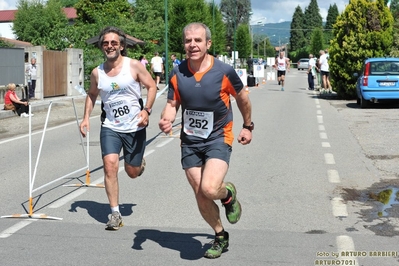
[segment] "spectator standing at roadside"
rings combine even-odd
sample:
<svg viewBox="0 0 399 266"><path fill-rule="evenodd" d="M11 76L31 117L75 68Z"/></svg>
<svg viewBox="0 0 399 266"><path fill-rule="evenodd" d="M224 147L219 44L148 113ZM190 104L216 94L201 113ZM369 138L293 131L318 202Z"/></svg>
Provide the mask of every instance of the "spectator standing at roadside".
<svg viewBox="0 0 399 266"><path fill-rule="evenodd" d="M251 121L251 103L247 94L243 88L243 83L233 68L210 55L208 51L211 46L211 32L207 26L201 23L190 23L183 30L184 49L189 57L178 67L172 69L169 78L168 100L162 113L159 128L165 133L170 133L180 105L182 109L181 150L181 162L188 181L193 189L199 210L203 218L215 232L215 239L212 246L203 254L207 258L218 258L229 247L229 234L225 231L220 218L219 208L215 201L219 199L225 208L227 220L233 224L239 221L241 214L241 206L237 198L237 190L231 182L223 182L228 169L234 139L233 132L233 116L230 96L234 96L243 118L243 126L238 137L238 142L244 145L251 143L254 125Z"/></svg>
<svg viewBox="0 0 399 266"><path fill-rule="evenodd" d="M28 65L26 69L26 72L28 76L29 98L30 99L35 99L35 92L37 76L37 71L36 58L31 58L31 64Z"/></svg>
<svg viewBox="0 0 399 266"><path fill-rule="evenodd" d="M322 89L323 87L326 91L327 90L331 91L331 87L329 79L329 71L328 56L325 52L324 50L320 50L320 54L319 63L320 74L322 78Z"/></svg>
<svg viewBox="0 0 399 266"><path fill-rule="evenodd" d="M314 58L313 59L313 54L309 54L309 59L307 75L308 75L308 80L309 90L314 90L314 82L316 75L316 69L315 71L316 62Z"/></svg>
<svg viewBox="0 0 399 266"><path fill-rule="evenodd" d="M164 68L163 59L160 57L158 52L155 52L155 56L151 59L151 70L155 76L156 84L157 89L159 90L159 85L161 77L164 72Z"/></svg>
<svg viewBox="0 0 399 266"><path fill-rule="evenodd" d="M171 57L171 59L173 63L173 67L175 67L181 64L181 62L178 58L177 60L176 54L172 54Z"/></svg>
<svg viewBox="0 0 399 266"><path fill-rule="evenodd" d="M99 34L99 47L106 58L105 62L92 70L90 78L90 85L85 104L84 115L79 129L84 138L90 130L90 115L100 94L102 105L100 140L104 171L104 183L111 210L110 220L106 224L106 230L118 230L123 224L122 218L119 208L119 187L118 183L119 155L123 149L125 171L130 178L136 178L144 173L145 165L144 153L146 144L146 128L149 122L149 118L156 94L156 86L150 74L138 60L128 58L126 48L126 34L116 27L107 27ZM148 89L147 100L145 106L141 97L140 82Z"/></svg>
<svg viewBox="0 0 399 266"><path fill-rule="evenodd" d="M280 56L276 58L275 67L277 70L278 84L280 85L281 83L281 91L284 91L284 88L286 71L290 71L290 59L284 56L284 52L281 51L279 55Z"/></svg>

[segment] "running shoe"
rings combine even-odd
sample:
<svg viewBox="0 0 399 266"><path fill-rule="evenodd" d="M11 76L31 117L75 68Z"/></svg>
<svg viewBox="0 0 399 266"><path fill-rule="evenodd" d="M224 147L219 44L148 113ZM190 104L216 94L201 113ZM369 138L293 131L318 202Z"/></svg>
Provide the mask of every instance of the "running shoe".
<svg viewBox="0 0 399 266"><path fill-rule="evenodd" d="M282 86L281 91L284 91L284 88Z"/></svg>
<svg viewBox="0 0 399 266"><path fill-rule="evenodd" d="M230 202L224 205L227 219L231 224L234 224L238 222L241 216L242 209L240 203L237 199L237 192L235 187L233 183L227 181L226 185L226 189L228 189L232 194L232 198Z"/></svg>
<svg viewBox="0 0 399 266"><path fill-rule="evenodd" d="M144 158L142 159L141 170L138 176L140 176L144 173L146 165L146 162Z"/></svg>
<svg viewBox="0 0 399 266"><path fill-rule="evenodd" d="M212 259L219 258L223 252L227 251L229 244L229 236L228 232L225 231L225 233L223 237L216 237L215 235L215 239L212 244L211 248L210 248L205 252L204 257L207 258Z"/></svg>
<svg viewBox="0 0 399 266"><path fill-rule="evenodd" d="M106 230L117 230L124 225L123 224L122 218L119 212L115 211L113 212L112 213L110 219L106 225Z"/></svg>

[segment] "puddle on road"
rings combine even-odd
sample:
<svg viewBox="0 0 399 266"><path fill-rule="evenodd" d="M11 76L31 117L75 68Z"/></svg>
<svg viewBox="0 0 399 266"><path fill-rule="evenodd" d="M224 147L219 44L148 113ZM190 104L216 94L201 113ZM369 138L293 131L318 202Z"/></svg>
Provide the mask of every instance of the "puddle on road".
<svg viewBox="0 0 399 266"><path fill-rule="evenodd" d="M381 191L377 194L370 192L370 198L380 202L383 204L380 210L377 214L380 217L385 217L389 215L389 214L386 209L392 208L394 204L399 204L399 188L394 187L390 187L386 189Z"/></svg>
<svg viewBox="0 0 399 266"><path fill-rule="evenodd" d="M344 200L347 201L357 202L368 207L364 208L360 207L359 212L356 212L363 221L364 222L363 227L368 229L377 235L382 236L399 236L399 231L397 223L399 216L399 179L393 180L383 181L380 183L375 183L370 187L362 190L358 190L354 188L342 188L343 193L341 193ZM348 231L357 231L358 222L351 227L347 228Z"/></svg>

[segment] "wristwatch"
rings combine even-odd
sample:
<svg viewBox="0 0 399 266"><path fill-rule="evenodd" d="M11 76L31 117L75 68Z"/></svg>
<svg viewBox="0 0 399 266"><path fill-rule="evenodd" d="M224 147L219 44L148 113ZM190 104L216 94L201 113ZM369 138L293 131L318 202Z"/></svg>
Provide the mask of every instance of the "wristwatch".
<svg viewBox="0 0 399 266"><path fill-rule="evenodd" d="M254 124L252 121L251 124L248 126L247 127L244 123L243 126L243 128L247 129L252 132L254 129Z"/></svg>
<svg viewBox="0 0 399 266"><path fill-rule="evenodd" d="M149 114L147 115L151 115L152 111L152 109L147 107L144 108L144 110Z"/></svg>

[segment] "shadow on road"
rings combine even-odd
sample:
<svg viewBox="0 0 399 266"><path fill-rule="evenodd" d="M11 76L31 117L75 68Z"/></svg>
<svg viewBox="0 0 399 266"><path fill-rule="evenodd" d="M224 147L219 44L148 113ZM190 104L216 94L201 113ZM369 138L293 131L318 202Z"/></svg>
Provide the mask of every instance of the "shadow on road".
<svg viewBox="0 0 399 266"><path fill-rule="evenodd" d="M99 222L104 224L108 222L108 216L110 212L110 210L109 203L100 203L92 201L76 201L72 204L71 205L70 212L78 212L77 208L79 208L86 209L89 215L93 218ZM119 209L120 207L120 212L122 216L130 216L133 212L133 207L137 205L135 204L120 204Z"/></svg>
<svg viewBox="0 0 399 266"><path fill-rule="evenodd" d="M151 240L157 243L161 246L165 248L172 249L180 252L180 258L188 260L197 260L203 257L206 250L210 248L210 244L203 245L199 240L195 239L197 237L205 237L212 240L215 236L208 234L195 234L185 233L165 232L157 230L149 229L144 229L136 232L135 234L136 236L133 240L133 244L132 249L139 250L143 250L142 244L147 240Z"/></svg>

